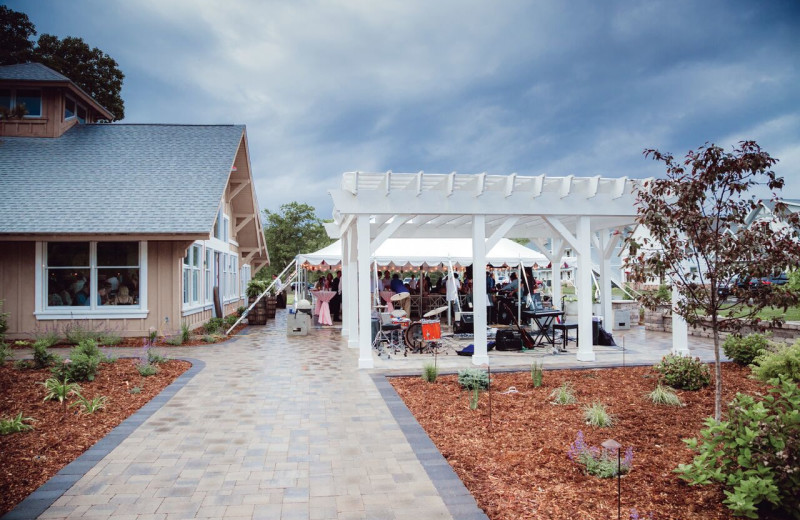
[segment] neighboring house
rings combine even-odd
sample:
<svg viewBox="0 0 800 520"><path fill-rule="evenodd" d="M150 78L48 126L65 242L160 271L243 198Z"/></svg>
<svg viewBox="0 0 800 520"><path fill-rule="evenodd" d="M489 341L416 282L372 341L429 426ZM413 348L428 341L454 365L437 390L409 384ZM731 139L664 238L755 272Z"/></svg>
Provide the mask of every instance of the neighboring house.
<svg viewBox="0 0 800 520"><path fill-rule="evenodd" d="M29 114L17 119L0 119L0 299L8 316L8 337L26 337L38 329L63 327L74 319L89 327L110 329L124 336L144 336L153 328L165 333L179 331L183 322L194 329L215 315L214 295L217 290L226 316L244 303L244 286L251 274L269 262L251 173L245 126L232 125L138 125L94 123L114 117L67 78L40 64L0 66L0 107L11 109L23 102Z"/></svg>
<svg viewBox="0 0 800 520"><path fill-rule="evenodd" d="M755 222L766 221L778 223L785 223L783 215L774 213L775 207L775 203L768 199L761 199L758 203L757 207L749 213L745 219L745 225L749 227ZM783 199L780 201L786 204L786 211L790 213L796 213L800 212L800 199Z"/></svg>

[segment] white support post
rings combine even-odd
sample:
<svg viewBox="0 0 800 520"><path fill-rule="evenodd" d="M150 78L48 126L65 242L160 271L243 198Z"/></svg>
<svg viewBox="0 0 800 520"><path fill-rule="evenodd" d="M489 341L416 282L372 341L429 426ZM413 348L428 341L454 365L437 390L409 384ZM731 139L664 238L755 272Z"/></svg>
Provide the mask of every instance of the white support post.
<svg viewBox="0 0 800 520"><path fill-rule="evenodd" d="M358 273L357 269L358 263L356 233L352 226L347 230L348 240L348 249L346 252L349 258L347 273L343 273L345 285L343 292L343 298L345 292L348 294L345 308L350 323L349 327L350 335L348 341L348 348L358 348L359 344L359 325L358 314L359 296Z"/></svg>
<svg viewBox="0 0 800 520"><path fill-rule="evenodd" d="M577 220L576 241L578 246L578 270L577 274L578 282L578 346L577 361L595 361L595 354L593 348L592 319L591 268L592 270L590 216L580 216Z"/></svg>
<svg viewBox="0 0 800 520"><path fill-rule="evenodd" d="M551 283L552 305L562 310L562 304L561 300L562 296L561 277L561 262L564 251L564 239L552 237L551 242L551 249L548 258L551 264Z"/></svg>
<svg viewBox="0 0 800 520"><path fill-rule="evenodd" d="M359 357L358 365L360 369L368 369L374 367L371 336L371 307L369 295L370 291L370 230L369 215L358 215L356 224L357 258L358 291Z"/></svg>
<svg viewBox="0 0 800 520"><path fill-rule="evenodd" d="M486 286L486 254L485 231L485 215L474 215L473 220L472 238L473 250L473 267L472 271L473 277L473 315L474 337L474 351L471 362L476 365L490 364L487 349L487 310L486 303L487 299Z"/></svg>
<svg viewBox="0 0 800 520"><path fill-rule="evenodd" d="M674 308L681 297L678 292L673 283L671 303L673 307L672 316L672 341L673 339L672 353L678 355L687 356L691 355L688 345L688 325L684 318L678 315Z"/></svg>
<svg viewBox="0 0 800 520"><path fill-rule="evenodd" d="M611 331L613 328L613 317L610 257L605 253L611 242L609 230L601 230L599 233L599 246L598 250L600 278L600 293L603 322L604 329Z"/></svg>
<svg viewBox="0 0 800 520"><path fill-rule="evenodd" d="M341 262L340 267L342 274L339 284L339 289L341 293L340 310L342 321L342 327L341 332L342 336L346 338L350 336L350 327L352 322L349 315L348 310L349 297L345 281L347 276L350 264L350 257L349 253L350 241L350 234L347 232L341 236Z"/></svg>

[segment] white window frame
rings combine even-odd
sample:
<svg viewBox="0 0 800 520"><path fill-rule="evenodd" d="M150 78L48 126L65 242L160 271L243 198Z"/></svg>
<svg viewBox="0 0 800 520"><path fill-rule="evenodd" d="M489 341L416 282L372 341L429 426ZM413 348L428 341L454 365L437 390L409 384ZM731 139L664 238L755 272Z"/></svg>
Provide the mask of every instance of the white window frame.
<svg viewBox="0 0 800 520"><path fill-rule="evenodd" d="M213 262L214 264L213 250L206 245L204 248L204 302L208 305L212 304L213 286Z"/></svg>
<svg viewBox="0 0 800 520"><path fill-rule="evenodd" d="M64 111L64 116L63 116L65 121L69 121L73 120L77 118L77 107L78 105L77 100L69 96L65 96ZM69 101L73 103L74 107L73 115L68 117L66 115L66 109L67 111L66 103Z"/></svg>
<svg viewBox="0 0 800 520"><path fill-rule="evenodd" d="M187 255L181 259L181 289L182 311L202 310L204 305L203 298L203 288L205 284L203 276L203 264L204 252L202 243L195 242L187 250ZM185 263L188 256L189 264Z"/></svg>
<svg viewBox="0 0 800 520"><path fill-rule="evenodd" d="M48 242L42 241L36 241L35 256L37 268L35 272L35 309L34 314L37 320L107 319L139 319L146 318L149 314L147 288L147 241L139 241L139 303L138 308L129 306L97 306L95 298L89 297L90 304L88 308L80 307L46 308L47 292L45 273L48 268L46 258L46 246ZM93 274L90 278L90 295L97 295L97 278L95 274L97 270L97 241L75 241L82 243L90 243L90 268ZM107 239L100 242L113 242Z"/></svg>

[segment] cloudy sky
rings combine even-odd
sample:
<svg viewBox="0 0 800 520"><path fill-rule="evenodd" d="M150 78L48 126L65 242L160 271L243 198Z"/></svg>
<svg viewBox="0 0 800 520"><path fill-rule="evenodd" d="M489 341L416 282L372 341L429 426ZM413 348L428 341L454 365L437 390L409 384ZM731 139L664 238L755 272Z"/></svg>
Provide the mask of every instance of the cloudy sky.
<svg viewBox="0 0 800 520"><path fill-rule="evenodd" d="M346 171L446 172L536 175L659 176L664 169L641 155L644 148L657 148L679 156L709 141L728 147L743 139L754 139L780 161L775 170L787 179L786 197L800 199L800 1L782 1L534 1L292 0L74 0L0 1L28 15L40 33L80 37L115 58L126 76L122 94L128 123L246 123L258 197L262 208L276 211L283 202L298 201L316 206L319 217L330 218L333 203L327 193Z"/></svg>

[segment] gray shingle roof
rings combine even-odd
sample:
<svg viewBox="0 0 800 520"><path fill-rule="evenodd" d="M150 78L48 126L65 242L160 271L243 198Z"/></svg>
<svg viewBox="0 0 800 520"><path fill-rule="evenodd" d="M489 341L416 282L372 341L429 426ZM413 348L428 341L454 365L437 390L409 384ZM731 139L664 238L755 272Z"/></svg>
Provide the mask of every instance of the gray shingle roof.
<svg viewBox="0 0 800 520"><path fill-rule="evenodd" d="M33 81L70 81L67 77L39 63L24 63L5 66L0 67L0 80Z"/></svg>
<svg viewBox="0 0 800 520"><path fill-rule="evenodd" d="M240 125L216 126L96 124L75 126L58 139L0 137L0 233L207 233L211 231L233 162L245 129Z"/></svg>

